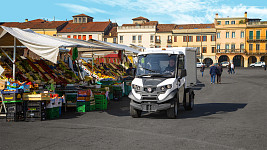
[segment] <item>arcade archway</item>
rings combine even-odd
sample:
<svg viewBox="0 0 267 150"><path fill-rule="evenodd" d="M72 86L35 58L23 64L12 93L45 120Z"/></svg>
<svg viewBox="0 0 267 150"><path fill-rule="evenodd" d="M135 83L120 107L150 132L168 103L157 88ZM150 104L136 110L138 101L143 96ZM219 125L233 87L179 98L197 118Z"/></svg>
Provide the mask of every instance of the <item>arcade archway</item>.
<svg viewBox="0 0 267 150"><path fill-rule="evenodd" d="M235 57L234 55L233 62L236 68L237 67L244 67L244 57L241 55L236 55Z"/></svg>

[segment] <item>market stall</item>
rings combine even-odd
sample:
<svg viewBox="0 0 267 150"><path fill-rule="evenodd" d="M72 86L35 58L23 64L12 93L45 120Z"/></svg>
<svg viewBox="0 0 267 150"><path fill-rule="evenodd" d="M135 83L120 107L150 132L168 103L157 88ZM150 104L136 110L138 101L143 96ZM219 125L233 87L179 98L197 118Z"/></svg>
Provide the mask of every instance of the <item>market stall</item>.
<svg viewBox="0 0 267 150"><path fill-rule="evenodd" d="M125 66L121 65L122 61L118 61L111 63L100 63L100 59L94 59L90 62L82 61L82 66L78 66L79 58L72 58L72 60L67 62L60 58L60 52L63 52L65 56L67 55L69 61L72 54L65 54L72 48L77 48L84 53L88 52L93 55L111 53L115 51L136 53L140 52L127 47L112 45L87 41L57 37L53 37L35 33L29 29L23 30L16 28L0 27L0 39L1 59L6 58L0 65L4 67L4 72L1 76L0 88L1 92L1 103L5 111L7 121L17 121L21 120L32 121L58 118L61 113L64 105L66 111L66 107L76 107L78 112L84 112L96 110L103 110L107 109L107 102L111 99L119 99L124 92L124 83L121 78L125 75ZM89 71L85 78L81 78L72 67L73 64L77 68L82 67L79 71ZM34 58L24 54L26 49L39 56ZM111 62L106 57L105 62Z"/></svg>

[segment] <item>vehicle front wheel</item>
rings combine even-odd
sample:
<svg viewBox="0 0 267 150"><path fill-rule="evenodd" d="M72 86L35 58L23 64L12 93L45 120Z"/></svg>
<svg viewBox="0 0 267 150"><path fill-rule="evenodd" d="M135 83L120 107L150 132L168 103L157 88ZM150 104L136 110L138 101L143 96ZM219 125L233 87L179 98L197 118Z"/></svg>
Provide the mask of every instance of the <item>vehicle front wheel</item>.
<svg viewBox="0 0 267 150"><path fill-rule="evenodd" d="M174 107L169 108L167 111L167 117L171 119L175 119L178 115L178 103L175 99L174 106Z"/></svg>
<svg viewBox="0 0 267 150"><path fill-rule="evenodd" d="M251 67L255 67L253 64Z"/></svg>
<svg viewBox="0 0 267 150"><path fill-rule="evenodd" d="M130 106L130 115L134 118L140 118L141 116L142 111L140 110L136 110L138 109L133 108L133 106Z"/></svg>

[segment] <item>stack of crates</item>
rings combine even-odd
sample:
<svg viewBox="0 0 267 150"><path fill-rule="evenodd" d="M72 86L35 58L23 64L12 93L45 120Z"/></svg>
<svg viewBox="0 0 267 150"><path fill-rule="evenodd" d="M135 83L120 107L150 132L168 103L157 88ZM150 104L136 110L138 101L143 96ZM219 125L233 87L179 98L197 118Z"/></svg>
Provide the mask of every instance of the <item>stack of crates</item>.
<svg viewBox="0 0 267 150"><path fill-rule="evenodd" d="M47 106L46 115L47 115L47 119L52 119L59 118L61 114L61 111L63 100L64 102L63 97L59 97L59 95L57 94L53 94L50 99L50 101Z"/></svg>
<svg viewBox="0 0 267 150"><path fill-rule="evenodd" d="M95 106L96 110L106 110L107 108L107 100L105 95L94 95L95 102Z"/></svg>
<svg viewBox="0 0 267 150"><path fill-rule="evenodd" d="M1 91L3 98L3 104L4 102L7 110L6 119L7 122L16 121L21 121L25 119L25 111L22 99L22 94L23 90L19 89L15 89L17 90L5 90Z"/></svg>
<svg viewBox="0 0 267 150"><path fill-rule="evenodd" d="M7 122L12 122L23 121L25 118L25 111L24 106L22 102L14 102L10 103L5 103L6 109L7 110L6 119Z"/></svg>
<svg viewBox="0 0 267 150"><path fill-rule="evenodd" d="M26 116L25 121L42 121L46 120L46 101L42 100L44 101L25 101L26 112Z"/></svg>
<svg viewBox="0 0 267 150"><path fill-rule="evenodd" d="M91 98L90 101L90 111L92 111L96 110L96 106L95 99Z"/></svg>
<svg viewBox="0 0 267 150"><path fill-rule="evenodd" d="M77 101L76 105L77 109L77 112L89 112L90 110L90 99L91 91L89 90L79 90L78 93Z"/></svg>
<svg viewBox="0 0 267 150"><path fill-rule="evenodd" d="M121 86L114 86L113 89L113 99L116 100L121 100L123 92Z"/></svg>

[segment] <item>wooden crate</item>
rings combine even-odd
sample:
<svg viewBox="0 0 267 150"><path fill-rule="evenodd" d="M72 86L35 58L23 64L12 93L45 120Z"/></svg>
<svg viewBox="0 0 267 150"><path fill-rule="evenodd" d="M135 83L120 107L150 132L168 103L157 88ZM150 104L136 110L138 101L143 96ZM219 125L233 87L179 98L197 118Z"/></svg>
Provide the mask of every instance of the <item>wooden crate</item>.
<svg viewBox="0 0 267 150"><path fill-rule="evenodd" d="M34 94L24 93L23 96L23 100L37 101L46 100L50 100L50 93L48 93Z"/></svg>

